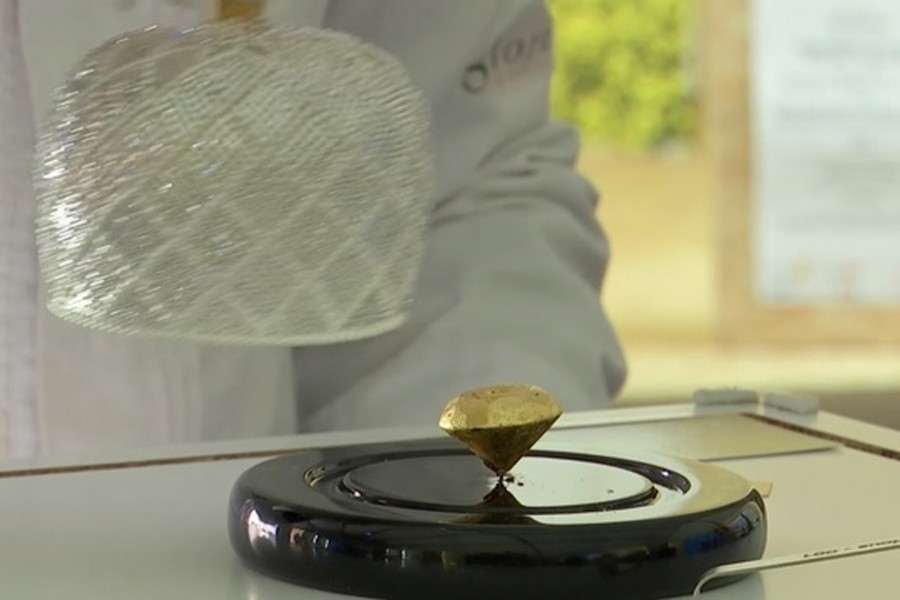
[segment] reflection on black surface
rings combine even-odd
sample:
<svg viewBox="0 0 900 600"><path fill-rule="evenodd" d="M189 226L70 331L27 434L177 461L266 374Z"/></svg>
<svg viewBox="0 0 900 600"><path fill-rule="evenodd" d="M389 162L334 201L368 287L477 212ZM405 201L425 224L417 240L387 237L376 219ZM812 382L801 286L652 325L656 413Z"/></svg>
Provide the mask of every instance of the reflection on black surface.
<svg viewBox="0 0 900 600"><path fill-rule="evenodd" d="M517 499L514 494L509 488L510 484L515 485L515 479L506 477L498 479L494 488L484 496L481 502L473 513L454 520L459 523L480 524L538 524L535 520L527 515L527 511Z"/></svg>
<svg viewBox="0 0 900 600"><path fill-rule="evenodd" d="M684 550L687 554L692 555L711 552L739 541L753 534L763 523L763 513L761 507L755 503L749 503L731 519L699 535L687 538L684 542Z"/></svg>
<svg viewBox="0 0 900 600"><path fill-rule="evenodd" d="M341 470L316 470L315 475L306 477L312 486L334 495L375 506L462 515L486 514L549 515L603 512L652 505L660 495L660 487L681 495L690 487L684 478L662 468L603 457L580 455L547 455L535 453L522 459L511 475L501 481L474 457L463 453L435 455L422 453L389 460L375 460L359 465L343 465ZM504 504L503 498L510 493L515 503Z"/></svg>
<svg viewBox="0 0 900 600"><path fill-rule="evenodd" d="M518 508L522 508L522 506L509 489L509 485L515 483L514 479L510 477L508 478L499 478L493 489L484 496L481 503L483 506L508 508L513 507Z"/></svg>

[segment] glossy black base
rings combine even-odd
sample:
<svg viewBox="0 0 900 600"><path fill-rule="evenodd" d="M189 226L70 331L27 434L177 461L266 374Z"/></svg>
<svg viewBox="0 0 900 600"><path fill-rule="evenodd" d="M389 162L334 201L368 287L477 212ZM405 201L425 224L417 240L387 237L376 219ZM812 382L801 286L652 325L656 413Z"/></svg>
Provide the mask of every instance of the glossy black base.
<svg viewBox="0 0 900 600"><path fill-rule="evenodd" d="M391 598L633 599L688 595L704 571L721 564L758 558L765 547L766 521L763 501L747 482L724 470L672 458L625 458L562 452L532 452L501 482L476 459L449 442L408 445L384 445L314 451L270 460L247 471L234 485L228 525L232 544L245 563L260 572L306 586L368 597Z"/></svg>

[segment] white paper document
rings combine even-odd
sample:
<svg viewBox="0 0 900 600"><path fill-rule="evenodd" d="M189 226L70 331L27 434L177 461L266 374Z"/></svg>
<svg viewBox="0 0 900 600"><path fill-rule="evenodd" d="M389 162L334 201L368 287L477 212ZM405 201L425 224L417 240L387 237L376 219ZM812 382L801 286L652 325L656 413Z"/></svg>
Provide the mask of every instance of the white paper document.
<svg viewBox="0 0 900 600"><path fill-rule="evenodd" d="M755 280L758 299L766 304L900 306L900 2L889 0L752 0L750 78L754 165L753 169Z"/></svg>

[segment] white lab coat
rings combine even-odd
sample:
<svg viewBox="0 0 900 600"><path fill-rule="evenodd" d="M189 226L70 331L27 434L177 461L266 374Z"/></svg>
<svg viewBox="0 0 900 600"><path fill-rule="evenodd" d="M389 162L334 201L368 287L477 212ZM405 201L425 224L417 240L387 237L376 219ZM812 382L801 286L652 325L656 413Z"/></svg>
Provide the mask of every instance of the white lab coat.
<svg viewBox="0 0 900 600"><path fill-rule="evenodd" d="M38 397L30 436L28 418L6 423L8 440L19 440L18 448L52 453L285 433L298 430L344 429L433 423L447 400L464 388L504 382L529 382L548 388L569 411L605 406L621 387L626 369L615 337L597 299L608 256L607 242L594 217L596 193L573 169L579 143L570 129L548 123L548 87L552 63L548 16L540 0L268 0L266 16L274 22L327 27L349 32L386 49L400 59L431 102L436 140L437 181L432 218L426 257L409 321L398 330L366 341L305 348L227 348L122 337L75 328L41 312L38 321ZM53 87L61 81L76 58L112 35L153 23L193 25L213 15L213 0L20 0L19 19L37 121L47 111ZM32 413L7 409L7 415Z"/></svg>

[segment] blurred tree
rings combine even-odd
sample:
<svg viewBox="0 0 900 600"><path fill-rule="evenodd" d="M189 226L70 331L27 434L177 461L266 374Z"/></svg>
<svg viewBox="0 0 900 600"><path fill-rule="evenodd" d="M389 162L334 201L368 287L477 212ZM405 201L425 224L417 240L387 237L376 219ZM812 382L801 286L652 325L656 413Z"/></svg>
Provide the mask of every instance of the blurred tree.
<svg viewBox="0 0 900 600"><path fill-rule="evenodd" d="M557 69L553 84L553 111L556 118L576 125L586 140L628 150L649 150L669 142L693 138L696 125L696 108L685 62L695 0L547 0L556 22L556 53Z"/></svg>

